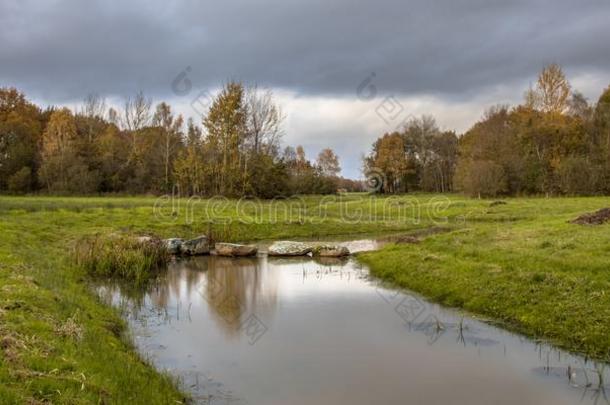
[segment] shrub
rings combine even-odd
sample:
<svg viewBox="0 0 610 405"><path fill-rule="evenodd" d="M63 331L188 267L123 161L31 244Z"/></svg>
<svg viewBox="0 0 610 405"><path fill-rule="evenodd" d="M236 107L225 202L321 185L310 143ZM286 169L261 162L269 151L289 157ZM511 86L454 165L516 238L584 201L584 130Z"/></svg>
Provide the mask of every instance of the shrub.
<svg viewBox="0 0 610 405"><path fill-rule="evenodd" d="M593 195L599 188L599 180L601 171L592 164L587 159L580 157L571 157L564 160L559 167L558 174L561 190L563 193L573 195Z"/></svg>
<svg viewBox="0 0 610 405"><path fill-rule="evenodd" d="M132 281L139 285L143 284L148 281L160 271L169 262L170 257L162 241L158 239L142 240L132 236L111 236L93 235L78 242L74 250L74 260L77 266L83 269L90 275L96 277L112 277Z"/></svg>
<svg viewBox="0 0 610 405"><path fill-rule="evenodd" d="M492 161L475 160L462 165L459 169L459 173L457 179L457 185L460 190L474 197L494 197L506 193L508 190L506 175L502 166Z"/></svg>
<svg viewBox="0 0 610 405"><path fill-rule="evenodd" d="M8 178L7 184L9 192L18 193L25 193L30 191L31 187L32 179L32 175L30 167L25 166Z"/></svg>

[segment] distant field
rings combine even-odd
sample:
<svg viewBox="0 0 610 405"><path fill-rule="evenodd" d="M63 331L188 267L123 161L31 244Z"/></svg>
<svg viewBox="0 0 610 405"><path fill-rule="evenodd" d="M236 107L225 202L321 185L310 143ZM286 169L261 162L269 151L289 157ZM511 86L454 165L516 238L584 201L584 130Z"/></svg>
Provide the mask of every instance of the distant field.
<svg viewBox="0 0 610 405"><path fill-rule="evenodd" d="M567 223L580 214L610 206L610 198L508 198L501 204L454 195L446 196L421 194L392 197L372 197L362 194L350 194L338 197L310 196L281 201L231 200L207 200L142 197L57 198L53 197L0 197L0 403L20 403L27 400L82 403L99 401L126 402L168 403L183 400L173 381L142 362L120 335L124 325L116 311L101 304L90 291L84 274L72 266L68 257L75 242L86 234L120 232L185 237L211 232L218 240L237 241L289 238L310 239L366 234L416 234L422 242L415 244L392 244L381 251L360 255L360 259L371 266L373 274L426 295L439 302L488 316L511 328L604 360L610 358L610 224L592 227ZM426 236L422 229L442 230Z"/></svg>

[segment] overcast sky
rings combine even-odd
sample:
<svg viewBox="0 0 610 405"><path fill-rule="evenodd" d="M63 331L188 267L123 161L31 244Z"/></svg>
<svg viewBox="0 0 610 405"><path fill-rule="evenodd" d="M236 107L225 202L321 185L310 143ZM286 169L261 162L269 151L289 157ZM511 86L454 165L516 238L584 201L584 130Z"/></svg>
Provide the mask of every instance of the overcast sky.
<svg viewBox="0 0 610 405"><path fill-rule="evenodd" d="M196 116L192 103L202 91L212 93L229 78L273 88L287 116L284 144L303 144L312 159L322 147L330 146L339 153L345 177L360 177L360 156L369 151L372 140L409 117L427 113L435 115L442 128L464 131L473 124L487 107L499 103L517 103L544 64L555 62L562 64L573 85L593 101L610 82L610 0L241 0L237 1L175 0L120 1L102 0L0 0L0 86L16 86L38 103L76 105L88 93L97 92L118 103L120 99L141 89L156 101L167 100L186 116ZM191 84L185 87L185 76Z"/></svg>

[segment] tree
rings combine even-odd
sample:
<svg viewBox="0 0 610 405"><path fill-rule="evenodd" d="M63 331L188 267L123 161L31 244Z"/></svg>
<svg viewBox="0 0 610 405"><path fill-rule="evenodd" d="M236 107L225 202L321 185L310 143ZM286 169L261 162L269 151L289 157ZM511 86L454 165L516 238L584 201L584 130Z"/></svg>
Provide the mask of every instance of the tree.
<svg viewBox="0 0 610 405"><path fill-rule="evenodd" d="M223 88L219 95L215 98L203 123L206 130L206 137L205 141L215 153L210 163L213 167L217 167L217 177L218 181L216 189L221 195L238 195L243 189L243 172L246 162L241 153L247 131L247 110L244 97L245 93L244 85L237 82L229 82Z"/></svg>
<svg viewBox="0 0 610 405"><path fill-rule="evenodd" d="M124 107L123 116L121 120L124 128L131 132L132 136L132 148L135 153L136 149L136 132L149 124L151 116L150 117L150 112L152 104L152 100L145 97L143 92L141 91L136 94L134 98L128 97L125 102Z"/></svg>
<svg viewBox="0 0 610 405"><path fill-rule="evenodd" d="M100 191L107 192L113 192L132 191L125 188L129 178L134 174L130 172L129 159L131 153L130 144L130 138L114 124L108 124L102 133L96 139L96 146L100 163L100 170L102 178Z"/></svg>
<svg viewBox="0 0 610 405"><path fill-rule="evenodd" d="M316 163L318 167L321 171L324 176L331 177L335 177L339 174L341 170L338 157L331 148L325 148L318 155Z"/></svg>
<svg viewBox="0 0 610 405"><path fill-rule="evenodd" d="M593 113L593 109L586 98L581 92L575 91L572 95L568 103L568 111L571 116L581 119L583 122L587 122L592 119Z"/></svg>
<svg viewBox="0 0 610 405"><path fill-rule="evenodd" d="M81 115L92 118L96 118L103 119L106 112L106 102L105 98L96 93L91 93L85 97L81 111Z"/></svg>
<svg viewBox="0 0 610 405"><path fill-rule="evenodd" d="M571 87L561 68L558 64L551 64L544 67L538 78L536 89L530 89L526 94L526 106L534 109L538 109L547 113L556 113L561 114L565 112L568 107L568 103L570 95Z"/></svg>
<svg viewBox="0 0 610 405"><path fill-rule="evenodd" d="M592 142L594 145L594 154L602 171L601 179L602 189L605 193L610 193L610 87L608 87L600 97L594 111L592 127L590 131L593 137Z"/></svg>
<svg viewBox="0 0 610 405"><path fill-rule="evenodd" d="M181 152L175 162L174 167L174 176L181 192L190 195L199 195L205 192L206 179L204 167L205 163L204 158L205 155L202 142L202 134L200 128L195 125L192 119L189 118L187 125L187 134L185 147Z"/></svg>
<svg viewBox="0 0 610 405"><path fill-rule="evenodd" d="M171 107L167 103L163 102L158 104L153 118L153 125L159 127L163 130L163 136L164 140L163 147L163 156L165 171L165 190L170 191L171 186L170 179L170 175L172 172L172 165L175 155L180 147L182 146L182 132L183 119L181 115L174 117L171 111Z"/></svg>
<svg viewBox="0 0 610 405"><path fill-rule="evenodd" d="M464 180L462 184L463 190L470 195L476 197L494 197L507 191L507 179L503 167L495 162L480 160L475 160L465 163L469 166L467 170L469 174Z"/></svg>
<svg viewBox="0 0 610 405"><path fill-rule="evenodd" d="M377 191L392 193L404 191L404 182L402 181L408 166L405 152L404 139L399 133L395 132L390 134L385 134L374 143L372 153L365 161L365 174L367 177L374 176L383 176L383 179L376 179L382 183Z"/></svg>
<svg viewBox="0 0 610 405"><path fill-rule="evenodd" d="M71 192L88 193L97 190L99 179L98 173L90 170L82 159L78 156L77 141L77 131L75 119L70 110L64 108L53 112L42 136L42 151L41 180L46 184L49 191L58 192Z"/></svg>
<svg viewBox="0 0 610 405"><path fill-rule="evenodd" d="M280 140L282 132L282 124L285 118L279 106L273 101L273 94L271 90L259 90L257 86L253 86L246 89L245 101L247 112L247 136L254 154L258 154L261 150L261 148L265 149L264 152L269 153L271 148L276 147Z"/></svg>
<svg viewBox="0 0 610 405"><path fill-rule="evenodd" d="M36 173L39 161L39 145L42 132L43 118L40 109L25 99L24 95L13 88L0 88L0 191L9 188L9 181L11 182L10 187L12 192L26 192L32 190L36 182ZM28 170L30 174L28 183L25 174ZM18 175L17 179L12 177Z"/></svg>

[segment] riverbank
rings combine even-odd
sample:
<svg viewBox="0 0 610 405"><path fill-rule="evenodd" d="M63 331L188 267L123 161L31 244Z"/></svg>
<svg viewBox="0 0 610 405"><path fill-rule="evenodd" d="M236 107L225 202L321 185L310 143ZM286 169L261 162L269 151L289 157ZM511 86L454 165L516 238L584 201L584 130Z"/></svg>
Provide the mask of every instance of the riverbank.
<svg viewBox="0 0 610 405"><path fill-rule="evenodd" d="M610 361L610 234L610 223L598 226L585 226L568 223L583 211L594 210L604 205L603 199L561 199L557 200L540 200L538 206L530 206L523 200L508 200L508 204L490 209L487 219L478 216L452 232L434 235L415 244L399 244L388 246L381 250L360 255L359 259L369 266L373 275L401 287L416 291L441 304L486 316L504 327L532 337L548 341L559 347L605 361Z"/></svg>
<svg viewBox="0 0 610 405"><path fill-rule="evenodd" d="M358 256L371 267L374 274L424 294L440 302L496 318L512 328L572 350L607 359L610 346L610 276L607 271L610 260L610 224L592 227L566 223L580 214L610 206L609 198L508 199L504 205L454 196L415 195L391 198L350 195L333 198L312 197L276 202L199 201L144 198L98 198L0 197L0 325L2 338L0 354L0 403L45 402L124 402L167 403L185 400L170 377L159 374L136 354L124 333L124 324L118 312L104 305L92 292L82 271L75 269L68 258L75 241L95 233L126 232L145 235L192 237L208 232L220 240L234 242L270 239L313 239L344 235L406 233L434 226L445 231L428 235L420 232L421 243L390 245L381 251ZM220 223L209 224L209 219L221 219Z"/></svg>

